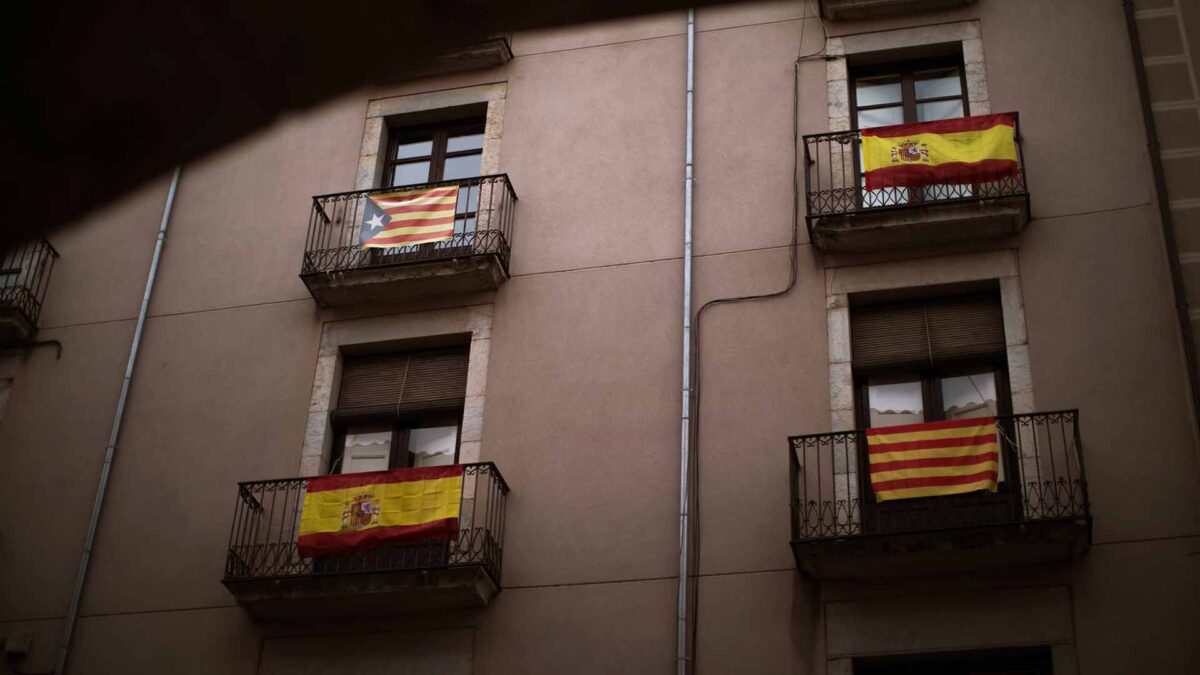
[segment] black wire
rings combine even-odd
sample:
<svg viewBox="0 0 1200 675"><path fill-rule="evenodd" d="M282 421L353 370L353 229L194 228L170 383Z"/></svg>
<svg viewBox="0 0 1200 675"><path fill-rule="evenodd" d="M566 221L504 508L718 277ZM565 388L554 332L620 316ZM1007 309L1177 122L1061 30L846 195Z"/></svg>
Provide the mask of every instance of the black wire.
<svg viewBox="0 0 1200 675"><path fill-rule="evenodd" d="M691 352L694 365L692 373L692 412L689 433L692 439L692 465L689 469L689 483L692 487L692 529L693 570L698 570L700 550L700 522L699 447L700 397L700 368L701 320L706 310L718 305L758 300L765 300L786 295L795 287L798 277L799 213L799 140L798 127L799 71L800 57L794 62L793 89L793 178L792 238L790 245L790 272L788 282L784 288L773 292L721 298L708 301L698 311L695 318ZM689 592L693 610L691 644L689 650L694 673L699 669L694 657L698 631L698 571L689 570Z"/></svg>
<svg viewBox="0 0 1200 675"><path fill-rule="evenodd" d="M823 34L823 46L813 54L803 55L803 40L807 16L802 21L798 55L794 62L792 114L793 138L793 173L792 238L790 244L790 270L788 283L784 288L772 292L714 299L701 306L695 316L690 353L694 366L691 373L690 422L688 432L691 450L691 464L688 468L689 484L691 491L690 526L693 534L691 552L693 561L688 572L689 582L688 586L689 602L693 610L688 658L692 665L692 674L698 673L698 664L695 658L695 652L698 633L698 575L700 548L700 493L699 474L700 456L699 447L700 399L700 368L701 320L705 311L714 306L748 301L765 300L784 296L792 291L798 280L799 217L799 142L799 66L802 61L815 57L823 57L828 41L828 31L817 13Z"/></svg>
<svg viewBox="0 0 1200 675"><path fill-rule="evenodd" d="M700 624L700 605L697 601L700 594L700 465L700 348L701 318L710 307L783 297L792 291L799 277L800 214L800 116L800 61L823 55L829 41L829 35L822 21L821 28L824 39L821 48L811 54L804 54L804 29L809 20L807 16L800 24L800 44L796 58L792 65L792 232L790 270L786 286L776 291L708 300L696 313L695 329L692 333L691 355L694 366L691 372L691 412L688 434L691 438L691 465L688 469L691 498L692 564L689 573L688 596L692 608L691 635L688 656L692 666L692 675L696 674L701 665L696 662L696 642Z"/></svg>

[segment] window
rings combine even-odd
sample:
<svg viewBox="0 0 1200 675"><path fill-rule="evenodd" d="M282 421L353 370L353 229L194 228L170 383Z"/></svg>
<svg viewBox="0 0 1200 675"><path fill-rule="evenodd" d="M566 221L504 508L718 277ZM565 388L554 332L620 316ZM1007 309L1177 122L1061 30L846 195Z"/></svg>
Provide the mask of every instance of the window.
<svg viewBox="0 0 1200 675"><path fill-rule="evenodd" d="M856 68L853 72L852 102L856 128L862 129L895 124L924 122L961 117L970 114L967 100L964 73L960 57L948 57L897 64L886 64Z"/></svg>
<svg viewBox="0 0 1200 675"><path fill-rule="evenodd" d="M998 289L992 284L961 286L951 294L935 288L936 295L902 297L914 293L902 291L884 299L851 299L851 346L856 395L856 414L863 427L884 427L927 422L1011 414L1003 315ZM1000 462L999 482L1005 482L1008 471L1008 458Z"/></svg>
<svg viewBox="0 0 1200 675"><path fill-rule="evenodd" d="M392 128L389 133L389 145L384 174L385 187L396 187L448 181L461 181L456 209L455 235L474 232L480 192L480 184L468 180L480 177L483 152L485 119L472 118L464 120L428 125Z"/></svg>
<svg viewBox="0 0 1200 675"><path fill-rule="evenodd" d="M335 438L331 473L353 473L394 468L447 465L458 462L458 447L467 373L468 351L466 347L382 355L352 356L345 358L337 409L333 415Z"/></svg>
<svg viewBox="0 0 1200 675"><path fill-rule="evenodd" d="M880 64L855 68L852 72L851 103L855 129L865 129L882 126L925 122L962 117L970 114L961 55L894 64ZM924 201L970 197L973 193L970 185L939 185L926 187L915 193L905 188L888 188L867 192L862 182L865 206L887 206Z"/></svg>
<svg viewBox="0 0 1200 675"><path fill-rule="evenodd" d="M855 305L851 311L852 362L857 384L859 416L866 426L873 427L1008 414L1006 347L999 293L985 292Z"/></svg>
<svg viewBox="0 0 1200 675"><path fill-rule="evenodd" d="M390 133L390 145L385 173L386 186L401 186L478 177L480 175L484 136L484 119L472 119L450 123L417 127L403 127L392 129Z"/></svg>

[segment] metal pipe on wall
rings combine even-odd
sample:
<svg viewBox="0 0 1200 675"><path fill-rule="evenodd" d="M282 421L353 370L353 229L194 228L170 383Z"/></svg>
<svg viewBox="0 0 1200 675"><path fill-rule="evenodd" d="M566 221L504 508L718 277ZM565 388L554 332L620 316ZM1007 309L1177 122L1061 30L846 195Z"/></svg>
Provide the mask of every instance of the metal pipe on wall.
<svg viewBox="0 0 1200 675"><path fill-rule="evenodd" d="M694 75L695 10L689 8L687 18L686 98L684 218L682 349L682 407L681 412L679 562L677 598L677 640L676 675L687 675L691 670L689 639L691 632L691 618L689 614L689 574L690 570L689 551L691 547L691 525L689 521L690 495L689 475L691 466L689 448L691 423L692 349L691 325L692 315L692 209L693 205Z"/></svg>
<svg viewBox="0 0 1200 675"><path fill-rule="evenodd" d="M90 519L75 585L71 598L55 675L64 675L70 646L96 535L130 388L132 377L137 360L147 314L154 286L181 172L181 166L176 166L172 177L149 271L116 409Z"/></svg>

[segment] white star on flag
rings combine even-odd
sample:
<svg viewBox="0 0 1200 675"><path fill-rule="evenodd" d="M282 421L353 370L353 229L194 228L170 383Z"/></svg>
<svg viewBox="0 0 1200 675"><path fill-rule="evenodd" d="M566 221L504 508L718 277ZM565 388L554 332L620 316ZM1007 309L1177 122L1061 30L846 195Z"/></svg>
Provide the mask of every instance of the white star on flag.
<svg viewBox="0 0 1200 675"><path fill-rule="evenodd" d="M382 219L382 215L376 213L368 222L372 230L380 229L385 226Z"/></svg>

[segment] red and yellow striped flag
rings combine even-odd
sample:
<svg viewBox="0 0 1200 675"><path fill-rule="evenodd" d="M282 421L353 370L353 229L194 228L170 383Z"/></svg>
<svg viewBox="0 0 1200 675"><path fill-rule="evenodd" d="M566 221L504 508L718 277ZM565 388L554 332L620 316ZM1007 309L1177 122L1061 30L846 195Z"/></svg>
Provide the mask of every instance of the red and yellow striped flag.
<svg viewBox="0 0 1200 675"><path fill-rule="evenodd" d="M300 557L322 556L372 548L383 542L444 540L456 537L463 485L463 465L450 465L324 476L308 479L297 545Z"/></svg>
<svg viewBox="0 0 1200 675"><path fill-rule="evenodd" d="M383 194L369 195L365 201L363 218L360 224L360 242L364 248L387 248L451 240L454 235L455 216L459 187L451 186L397 191Z"/></svg>
<svg viewBox="0 0 1200 675"><path fill-rule="evenodd" d="M989 115L956 118L923 123L875 127L861 131L863 170L868 190L895 187L919 187L938 184L961 184L989 182L1017 176L1017 153L1015 141L1015 113L1002 113Z"/></svg>
<svg viewBox="0 0 1200 675"><path fill-rule="evenodd" d="M871 482L877 501L964 493L981 490L996 491L999 460L999 451L995 417L987 417L875 428L866 430Z"/></svg>

